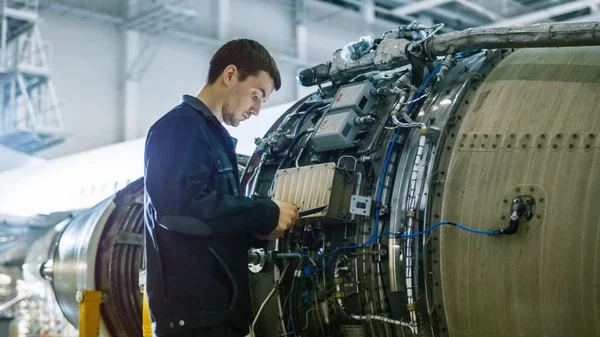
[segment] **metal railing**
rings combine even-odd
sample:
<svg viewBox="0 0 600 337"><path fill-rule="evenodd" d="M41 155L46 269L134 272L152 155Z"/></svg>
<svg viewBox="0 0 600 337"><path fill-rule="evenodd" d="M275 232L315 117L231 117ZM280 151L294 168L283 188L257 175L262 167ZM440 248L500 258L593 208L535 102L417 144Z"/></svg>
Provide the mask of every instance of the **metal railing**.
<svg viewBox="0 0 600 337"><path fill-rule="evenodd" d="M3 7L7 7L16 9L29 11L38 13L39 9L39 0L2 0L2 3Z"/></svg>

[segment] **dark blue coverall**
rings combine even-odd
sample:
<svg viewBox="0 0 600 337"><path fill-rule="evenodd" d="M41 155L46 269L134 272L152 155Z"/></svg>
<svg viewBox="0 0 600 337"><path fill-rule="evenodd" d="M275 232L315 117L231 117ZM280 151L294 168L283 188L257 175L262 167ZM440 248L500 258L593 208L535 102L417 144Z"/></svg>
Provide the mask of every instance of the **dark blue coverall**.
<svg viewBox="0 0 600 337"><path fill-rule="evenodd" d="M172 334L179 336L246 336L253 316L250 300L247 251L250 245L256 243L251 233L266 235L272 232L278 224L279 210L274 201L252 199L241 196L235 149L236 142L204 103L195 97L184 95L181 103L158 120L151 128L147 136L145 148L145 247L148 301L154 333L157 337Z"/></svg>

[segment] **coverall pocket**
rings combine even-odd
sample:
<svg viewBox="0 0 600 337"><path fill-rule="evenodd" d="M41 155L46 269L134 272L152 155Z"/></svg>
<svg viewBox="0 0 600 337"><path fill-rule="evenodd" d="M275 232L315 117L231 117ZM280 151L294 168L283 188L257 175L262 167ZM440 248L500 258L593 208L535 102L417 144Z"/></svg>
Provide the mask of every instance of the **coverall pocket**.
<svg viewBox="0 0 600 337"><path fill-rule="evenodd" d="M224 194L232 195L237 195L237 188L235 184L234 172L234 168L231 163L226 153L220 150L215 150L214 155L214 161L216 169L215 183L215 187L217 191Z"/></svg>

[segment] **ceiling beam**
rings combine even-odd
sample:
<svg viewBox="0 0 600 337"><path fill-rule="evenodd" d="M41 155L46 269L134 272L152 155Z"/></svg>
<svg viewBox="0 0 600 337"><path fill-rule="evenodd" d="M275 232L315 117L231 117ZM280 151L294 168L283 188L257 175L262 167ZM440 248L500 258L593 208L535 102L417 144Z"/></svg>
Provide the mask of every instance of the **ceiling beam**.
<svg viewBox="0 0 600 337"><path fill-rule="evenodd" d="M500 4L501 8L500 10L504 16L511 16L512 13L522 13L527 11L527 7L521 3L516 0L503 0Z"/></svg>
<svg viewBox="0 0 600 337"><path fill-rule="evenodd" d="M395 15L407 15L423 11L429 9L437 7L453 1L454 0L424 0L422 1L413 1L406 4L402 6L396 7L390 11Z"/></svg>
<svg viewBox="0 0 600 337"><path fill-rule="evenodd" d="M455 2L493 21L503 20L503 17L491 11L480 5L467 0L425 0L423 1L415 1L409 2L401 6L395 8L390 11L396 15L407 15L429 10L435 9L440 6L448 3Z"/></svg>
<svg viewBox="0 0 600 337"><path fill-rule="evenodd" d="M305 0L306 3L319 11L322 9L329 11L339 11L340 6L320 0ZM362 0L342 0L344 3L354 5L358 7L359 9L362 8L363 2ZM408 16L400 15L396 15L397 18L406 21L410 22L416 20L416 18ZM388 24L392 27L398 25L398 23L383 19L376 18L378 19L375 21L379 21L382 23ZM382 9L379 7L375 6L376 13L381 13ZM391 12L383 10L383 13L392 14ZM348 9L343 9L348 12L353 12L352 10Z"/></svg>
<svg viewBox="0 0 600 337"><path fill-rule="evenodd" d="M120 28L123 30L136 30L145 33L157 33L167 29L174 25L187 20L191 21L196 18L196 12L192 10L164 4L159 4L146 11L128 19Z"/></svg>
<svg viewBox="0 0 600 337"><path fill-rule="evenodd" d="M566 20L563 21L568 22L585 22L596 21L600 21L600 3L596 5L592 5L590 8L591 10L590 14L580 16L576 17Z"/></svg>
<svg viewBox="0 0 600 337"><path fill-rule="evenodd" d="M435 18L439 21L448 23L449 21L460 22L463 26L470 27L474 27L479 26L483 23L480 19L472 17L468 17L459 13L454 12L446 9L437 7L433 7L424 11L426 14ZM391 2L399 6L404 5L411 2L407 0L393 0ZM385 5L389 5L391 1L378 1ZM391 14L391 10L381 9L386 11L387 14Z"/></svg>
<svg viewBox="0 0 600 337"><path fill-rule="evenodd" d="M416 17L404 15L400 15L394 14L391 10L379 6L375 6L375 13L378 14L393 16L397 18L408 22L419 21L420 19ZM380 23L389 24L389 28L397 27L398 23L397 22L393 22L389 20L380 18L375 19ZM362 8L363 0L342 0L346 3L355 5L360 8ZM455 20L465 22L461 17L452 13L448 12L447 14L442 17L450 17ZM316 3L323 4L329 6L336 6L326 2L318 0L311 0L312 3ZM477 26L481 24L481 21L477 21L471 25L473 26ZM443 32L448 31L448 29L444 28L442 30Z"/></svg>
<svg viewBox="0 0 600 337"><path fill-rule="evenodd" d="M481 5L472 2L467 0L455 0L456 2L465 7L471 9L471 10L488 18L493 21L499 21L505 18L487 9Z"/></svg>
<svg viewBox="0 0 600 337"><path fill-rule="evenodd" d="M98 22L111 25L120 25L125 21L120 17L101 13L89 10L77 8L72 6L65 5L54 2L53 1L48 8L62 15L72 15L78 17L82 19L86 19L90 18Z"/></svg>
<svg viewBox="0 0 600 337"><path fill-rule="evenodd" d="M593 6L600 4L600 0L578 0L540 10L530 13L508 19L495 22L484 26L485 27L499 27L518 26L536 23L549 19L553 17L584 9Z"/></svg>
<svg viewBox="0 0 600 337"><path fill-rule="evenodd" d="M51 4L48 8L64 15L70 14L83 19L90 19L100 23L107 24L110 26L119 27L126 23L126 21L119 17L99 13L89 10L79 9L75 9L68 6L56 4ZM201 45L217 48L226 42L217 38L202 36L177 30L170 30L164 33L167 37L171 37L179 40L191 42ZM271 53L276 60L295 65L299 67L307 67L319 63L315 60L301 60L297 57L279 53Z"/></svg>
<svg viewBox="0 0 600 337"><path fill-rule="evenodd" d="M600 13L595 13L591 14L577 17L567 20L564 21L566 22L585 22L596 21L600 21Z"/></svg>

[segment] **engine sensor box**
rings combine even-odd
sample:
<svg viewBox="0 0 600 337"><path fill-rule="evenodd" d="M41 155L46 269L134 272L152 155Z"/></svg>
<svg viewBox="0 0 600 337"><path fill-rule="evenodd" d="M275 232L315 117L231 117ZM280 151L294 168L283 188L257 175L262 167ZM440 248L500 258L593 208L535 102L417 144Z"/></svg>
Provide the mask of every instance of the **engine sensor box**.
<svg viewBox="0 0 600 337"><path fill-rule="evenodd" d="M340 149L354 146L354 141L360 128L354 124L354 119L358 117L354 111L350 109L347 110L327 114L323 119L311 139L311 143L314 150L318 152Z"/></svg>
<svg viewBox="0 0 600 337"><path fill-rule="evenodd" d="M368 80L364 82L348 84L340 87L329 110L331 113L342 110L351 109L361 116L368 114L374 103L375 97L370 94L374 87Z"/></svg>
<svg viewBox="0 0 600 337"><path fill-rule="evenodd" d="M318 213L306 216L302 219L328 218L332 219L343 220L347 218L349 213L350 201L354 186L352 180L346 175L342 169L337 168L335 163L331 162L322 164L305 166L297 168L281 169L276 172L275 181L273 189L272 199L285 202L292 203L300 207L300 211L309 209L324 205L328 205L325 209Z"/></svg>

